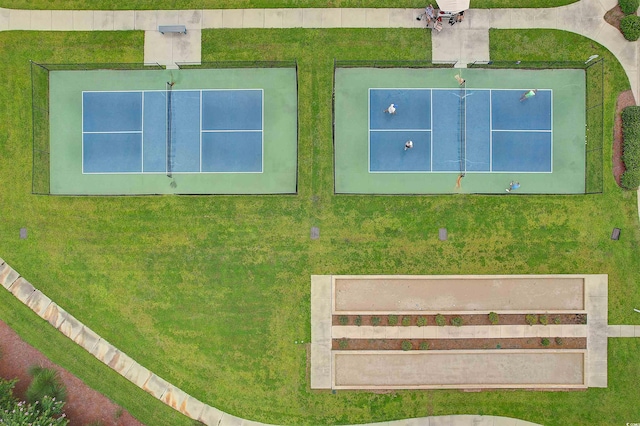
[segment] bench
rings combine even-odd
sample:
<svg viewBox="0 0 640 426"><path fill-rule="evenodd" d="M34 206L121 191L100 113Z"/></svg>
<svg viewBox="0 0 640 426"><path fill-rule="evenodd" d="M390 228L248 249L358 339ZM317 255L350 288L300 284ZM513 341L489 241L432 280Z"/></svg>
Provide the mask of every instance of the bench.
<svg viewBox="0 0 640 426"><path fill-rule="evenodd" d="M160 25L159 27L158 25L158 30L161 34L170 33L180 33L185 34L187 33L186 26L184 25Z"/></svg>

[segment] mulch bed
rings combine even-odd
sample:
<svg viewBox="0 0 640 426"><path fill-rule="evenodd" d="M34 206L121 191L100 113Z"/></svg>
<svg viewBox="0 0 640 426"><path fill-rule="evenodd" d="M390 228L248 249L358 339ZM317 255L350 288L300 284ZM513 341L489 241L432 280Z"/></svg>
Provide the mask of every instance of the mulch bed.
<svg viewBox="0 0 640 426"><path fill-rule="evenodd" d="M546 314L548 320L548 324L587 324L587 314ZM463 321L463 325L491 325L487 314L467 314L465 315L444 315L447 325L451 325L451 320L456 317L461 317ZM436 315L398 315L398 323L394 326L403 326L403 318L411 319L407 326L417 326L418 317L424 317L426 320L425 326L437 326L435 319ZM499 325L527 325L525 314L500 314L499 319ZM389 326L389 315L360 315L362 326L374 325L372 321L373 318L379 318L378 326ZM332 315L332 325L337 326L342 325L356 325L356 319L359 315ZM347 317L347 324L342 324L340 320L343 317ZM545 314L541 313L538 317Z"/></svg>
<svg viewBox="0 0 640 426"><path fill-rule="evenodd" d="M614 126L614 139L613 144L612 167L614 177L618 185L620 186L620 179L625 170L626 170L622 159L623 149L623 142L622 125L621 112L625 107L636 105L632 90L629 90L621 93L618 97L616 104L616 112Z"/></svg>
<svg viewBox="0 0 640 426"><path fill-rule="evenodd" d="M412 350L458 350L516 349L586 349L586 338L565 337L558 340L554 337L550 337L548 346L542 345L542 338L507 338L503 339L489 338L447 339L332 339L332 350L402 350L402 342L409 341L412 345Z"/></svg>
<svg viewBox="0 0 640 426"><path fill-rule="evenodd" d="M616 6L608 11L606 13L604 17L605 21L620 31L620 21L625 15L617 3Z"/></svg>
<svg viewBox="0 0 640 426"><path fill-rule="evenodd" d="M57 370L67 390L67 401L64 408L70 426L80 426L89 424L93 422L100 422L104 426L144 426L121 407L110 400L105 396L88 386L71 373L53 363L40 352L25 342L4 322L0 321L0 377L7 379L19 378L19 380L14 389L14 395L18 398L23 399L31 378L28 374L28 368L34 364Z"/></svg>

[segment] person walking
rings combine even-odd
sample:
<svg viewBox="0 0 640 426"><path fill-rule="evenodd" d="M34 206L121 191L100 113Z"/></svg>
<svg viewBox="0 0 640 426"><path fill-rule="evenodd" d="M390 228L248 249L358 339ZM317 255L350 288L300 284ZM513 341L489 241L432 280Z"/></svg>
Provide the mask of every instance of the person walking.
<svg viewBox="0 0 640 426"><path fill-rule="evenodd" d="M425 8L425 12L427 19L427 27L431 22L433 20L435 20L435 12L434 8L432 4L430 4Z"/></svg>
<svg viewBox="0 0 640 426"><path fill-rule="evenodd" d="M511 192L520 188L520 183L516 181L511 181L508 188L507 187L506 192Z"/></svg>
<svg viewBox="0 0 640 426"><path fill-rule="evenodd" d="M396 105L392 103L388 108L383 111L384 113L388 113L392 115L394 115L396 112Z"/></svg>
<svg viewBox="0 0 640 426"><path fill-rule="evenodd" d="M432 4L429 4L425 9L425 11L416 18L419 21L423 19L423 17L426 17L427 21L427 25L428 27L432 20L436 21L435 20L435 10Z"/></svg>
<svg viewBox="0 0 640 426"><path fill-rule="evenodd" d="M533 89L527 91L521 96L520 101L521 102L527 99L531 98L535 96L537 92L537 89Z"/></svg>

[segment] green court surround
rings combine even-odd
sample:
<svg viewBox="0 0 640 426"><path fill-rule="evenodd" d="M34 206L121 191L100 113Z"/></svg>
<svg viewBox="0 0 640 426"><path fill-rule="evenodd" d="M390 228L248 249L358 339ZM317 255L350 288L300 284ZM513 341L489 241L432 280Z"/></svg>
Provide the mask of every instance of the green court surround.
<svg viewBox="0 0 640 426"><path fill-rule="evenodd" d="M505 189L512 180L520 181L521 187L516 193L563 194L583 194L585 190L585 71L580 69L528 70L500 70L437 68L433 69L414 69L336 68L335 73L335 122L334 127L335 193L386 194L434 194L467 193L505 194ZM368 173L368 92L370 88L458 88L454 75L459 73L466 79L467 90L490 88L495 89L522 89L541 88L553 90L553 130L552 173L481 173L467 172L459 188L455 187L458 173L427 172L423 173Z"/></svg>
<svg viewBox="0 0 640 426"><path fill-rule="evenodd" d="M50 156L51 194L66 195L126 195L149 194L273 194L297 193L297 89L295 68L253 68L241 69L141 70L50 71ZM165 90L167 81L175 81L174 90L199 89L242 89L255 88L264 90L264 168L262 173L196 173L188 174L176 173L170 178L163 174L82 174L82 91Z"/></svg>

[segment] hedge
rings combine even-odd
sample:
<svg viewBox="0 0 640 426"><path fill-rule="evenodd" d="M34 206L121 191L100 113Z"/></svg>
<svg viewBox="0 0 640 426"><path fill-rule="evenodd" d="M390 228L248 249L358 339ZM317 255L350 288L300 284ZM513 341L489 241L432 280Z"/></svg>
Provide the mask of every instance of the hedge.
<svg viewBox="0 0 640 426"><path fill-rule="evenodd" d="M619 0L619 2L618 3L622 11L625 15L629 15L630 14L635 13L640 5L640 0Z"/></svg>
<svg viewBox="0 0 640 426"><path fill-rule="evenodd" d="M636 41L640 36L640 18L636 15L629 15L622 18L620 22L620 29L623 35L627 40L632 41Z"/></svg>
<svg viewBox="0 0 640 426"><path fill-rule="evenodd" d="M624 109L621 115L622 119L623 141L623 153L622 158L626 169L621 178L621 185L627 189L637 189L640 185L640 106L631 106Z"/></svg>

